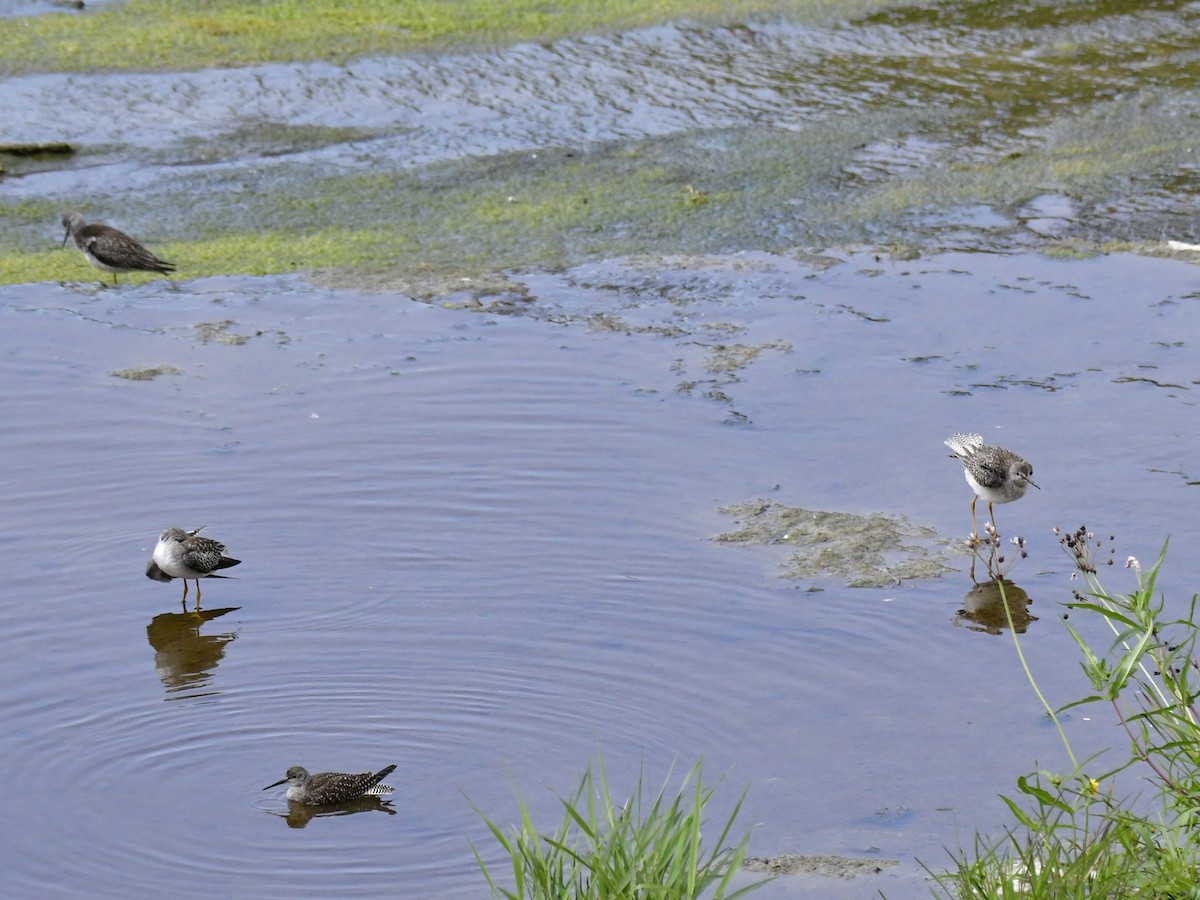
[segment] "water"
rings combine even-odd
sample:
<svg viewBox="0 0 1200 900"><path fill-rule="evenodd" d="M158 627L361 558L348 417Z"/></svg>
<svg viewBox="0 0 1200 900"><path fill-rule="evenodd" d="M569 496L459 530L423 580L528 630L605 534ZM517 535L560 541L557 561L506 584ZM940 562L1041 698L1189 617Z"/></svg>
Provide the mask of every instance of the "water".
<svg viewBox="0 0 1200 900"><path fill-rule="evenodd" d="M1197 583L1193 527L1196 268L1183 262L1118 254L1073 260L975 251L1059 241L1188 238L1194 226L1194 5L1132 11L1032 3L903 10L820 24L677 25L479 52L176 73L68 73L5 78L0 104L8 141L73 140L81 152L70 160L12 158L0 187L5 248L26 253L58 248L61 210L80 206L159 250L223 233L376 228L396 241L383 273L155 280L106 288L73 249L53 258L68 281L0 287L5 589L0 595L0 756L6 761L0 846L9 894L481 897L486 892L470 846L501 863L474 805L499 823L517 819L516 790L547 830L588 763L602 753L614 793L625 796L640 770L654 789L703 758L718 822L749 784L741 819L755 856L826 853L902 861L874 878L780 880L756 897L929 896L917 858L936 868L978 828L996 834L1017 774L1068 764L1017 663L1008 635L992 636L961 612L977 599L953 544L968 532L970 492L942 440L972 430L1029 458L1041 489L995 511L1003 532L1026 536L1030 555L1010 575L1033 599L1023 647L1053 704L1087 694L1057 603L1070 598L1070 565L1050 529L1088 523L1121 548L1105 583L1126 590L1125 554L1150 562L1170 534L1172 551L1159 585L1179 615ZM900 516L931 531L886 556L925 555L959 570L940 578L851 590L845 577L781 578L795 547L711 541L739 524L719 509L757 499L816 510ZM687 209L623 203L550 234L563 262L537 266L537 231L478 221L480 196L532 203L580 184L580 195L695 191ZM351 815L289 818L282 788L261 792L290 766L361 772L393 763L391 805ZM243 565L204 585L204 616L184 613L180 586L142 577L161 529L206 526ZM1126 742L1108 715L1080 708L1067 721L1077 755ZM940 248L920 259L858 249L859 244ZM402 284L433 285L434 304L413 302Z"/></svg>
<svg viewBox="0 0 1200 900"><path fill-rule="evenodd" d="M1011 576L1035 598L1025 649L1058 703L1085 691L1054 604L1067 597L1069 564L1048 531L1053 524L1111 526L1131 552L1151 558L1167 533L1186 548L1190 386L1185 353L1169 342L1194 328L1193 269L1181 263L1121 256L1074 262L967 254L903 263L860 257L824 270L781 256L614 263L528 278L529 313L503 316L417 304L399 295L334 292L295 278L225 278L96 290L93 286L20 285L1 292L7 513L2 700L11 715L0 748L9 765L1 836L13 891L32 896L51 882L65 892L195 895L207 893L481 896L481 883L467 839L497 858L471 803L503 822L515 817L514 787L546 823L599 747L618 795L630 789L640 762L652 786L703 756L709 777L727 776L713 803L718 816L750 785L743 817L755 855L825 852L902 858L904 865L871 883L898 897L924 892L913 855L937 866L957 833L1003 820L996 794L1036 763L1066 765L1019 671L1009 641L956 626L969 582L963 574L880 589L846 589L843 579L778 579L788 548L730 546L707 540L734 525L716 509L757 495L813 508L901 513L951 539L966 533L970 492L940 443L953 429L976 429L1028 456L1042 489L996 511L1003 530L1028 536L1032 556ZM314 820L289 828L281 792L260 792L290 765L358 772L397 762L392 810ZM181 614L180 587L141 576L159 531L169 524L207 527L242 562L231 580L204 582L205 622ZM707 370L715 332L730 342L791 344L729 373ZM1171 558L1163 587L1179 597L1197 573L1182 550ZM1109 721L1072 721L1081 745L1116 739ZM594 328L600 311L657 329L626 334ZM140 382L110 372L166 363L180 372ZM217 322L245 343L204 340L196 324ZM709 378L728 401L677 388ZM781 883L774 897L836 889ZM1178 389L1126 379L1143 372ZM846 897L876 889L858 878Z"/></svg>

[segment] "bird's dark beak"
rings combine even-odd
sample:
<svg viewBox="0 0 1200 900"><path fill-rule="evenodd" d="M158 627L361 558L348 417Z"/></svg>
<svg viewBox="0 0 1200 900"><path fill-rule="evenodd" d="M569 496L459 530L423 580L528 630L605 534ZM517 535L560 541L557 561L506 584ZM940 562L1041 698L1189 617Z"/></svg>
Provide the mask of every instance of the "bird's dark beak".
<svg viewBox="0 0 1200 900"><path fill-rule="evenodd" d="M1040 487L1031 480L1027 478L1026 477L1026 482L1030 485L1040 490Z"/></svg>
<svg viewBox="0 0 1200 900"><path fill-rule="evenodd" d="M64 248L68 238L70 237L70 227L68 226L60 249Z"/></svg>
<svg viewBox="0 0 1200 900"><path fill-rule="evenodd" d="M283 784L289 780L285 776L285 778L278 781L262 789L264 791Z"/></svg>

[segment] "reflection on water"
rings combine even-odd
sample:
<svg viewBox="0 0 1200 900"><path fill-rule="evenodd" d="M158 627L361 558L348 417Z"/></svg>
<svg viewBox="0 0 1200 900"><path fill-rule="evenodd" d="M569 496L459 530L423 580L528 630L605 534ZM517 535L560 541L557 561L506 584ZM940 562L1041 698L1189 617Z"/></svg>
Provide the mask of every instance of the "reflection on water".
<svg viewBox="0 0 1200 900"><path fill-rule="evenodd" d="M199 690L207 684L212 672L224 657L226 645L237 638L237 632L201 635L201 628L204 624L241 608L233 607L198 612L166 613L155 616L147 626L147 638L155 653L155 668L168 694L167 699L202 696Z"/></svg>
<svg viewBox="0 0 1200 900"><path fill-rule="evenodd" d="M1029 558L1024 536L1016 536L1005 542L993 522L986 522L983 534L971 534L966 538L965 546L972 555L970 573L971 580L978 583L976 576L977 564L982 563L987 578L993 581L1004 579L1007 575L1020 561Z"/></svg>
<svg viewBox="0 0 1200 900"><path fill-rule="evenodd" d="M1016 633L1025 633L1030 623L1038 619L1028 611L1032 601L1024 590L1010 581L1000 579L974 585L963 598L963 605L954 618L955 624L968 630L981 631L996 635L1000 634L1009 627L1009 614ZM1009 607L1006 613L1006 601Z"/></svg>
<svg viewBox="0 0 1200 900"><path fill-rule="evenodd" d="M288 810L286 814L271 810L267 811L285 820L289 828L302 829L314 818L339 817L368 812L383 812L389 815L396 815L398 811L393 808L393 801L374 796L364 796L343 803L323 806L313 806L293 800L287 800Z"/></svg>

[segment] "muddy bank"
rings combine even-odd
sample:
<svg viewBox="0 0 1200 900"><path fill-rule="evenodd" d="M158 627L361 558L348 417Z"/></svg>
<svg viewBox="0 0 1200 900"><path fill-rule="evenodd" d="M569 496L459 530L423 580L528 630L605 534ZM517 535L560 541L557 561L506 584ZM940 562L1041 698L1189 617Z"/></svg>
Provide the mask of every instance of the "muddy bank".
<svg viewBox="0 0 1200 900"><path fill-rule="evenodd" d="M4 104L12 141L71 140L79 150L69 161L13 160L0 188L0 282L81 277L54 247L52 225L65 207L154 240L187 278L210 274L340 270L346 287L391 274L399 284L431 269L470 279L631 255L864 246L892 254L966 247L990 250L1041 248L1077 255L1176 239L1196 241L1194 119L1200 113L1191 62L1200 52L1192 5L1126 13L1098 3L1060 11L1055 4L1024 3L1019 16L985 3L943 7L941 17L904 9L821 22L745 20L735 26L683 24L440 56L367 57L343 63L282 63L176 73L99 73L23 76L5 79ZM43 109L58 112L48 134Z"/></svg>

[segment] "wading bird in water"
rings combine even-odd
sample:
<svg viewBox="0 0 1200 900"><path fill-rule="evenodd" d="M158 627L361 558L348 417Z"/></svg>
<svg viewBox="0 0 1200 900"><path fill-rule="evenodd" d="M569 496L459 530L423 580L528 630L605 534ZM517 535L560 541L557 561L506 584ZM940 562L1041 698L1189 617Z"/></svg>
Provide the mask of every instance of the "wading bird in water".
<svg viewBox="0 0 1200 900"><path fill-rule="evenodd" d="M390 765L377 772L353 774L328 772L310 775L302 766L294 766L288 769L284 778L262 789L265 791L287 782L287 799L309 805L323 805L340 803L366 796L378 796L392 793L393 788L379 783L395 769L396 765Z"/></svg>

